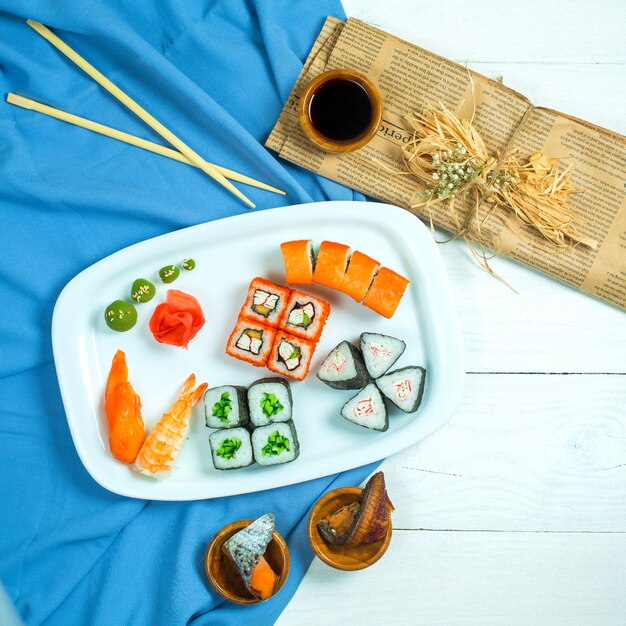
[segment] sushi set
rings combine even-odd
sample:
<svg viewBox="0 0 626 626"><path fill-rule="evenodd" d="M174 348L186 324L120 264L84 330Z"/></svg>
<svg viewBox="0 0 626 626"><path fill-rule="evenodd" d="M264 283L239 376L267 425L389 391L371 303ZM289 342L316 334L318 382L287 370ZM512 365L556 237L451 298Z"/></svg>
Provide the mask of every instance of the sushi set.
<svg viewBox="0 0 626 626"><path fill-rule="evenodd" d="M420 440L444 424L460 401L462 374L460 339L449 289L440 256L426 228L401 208L371 203L327 202L281 208L218 220L171 233L125 248L85 270L65 287L54 309L52 334L55 363L68 422L78 454L92 477L107 489L123 495L148 499L189 500L252 492L316 478L384 458Z"/></svg>

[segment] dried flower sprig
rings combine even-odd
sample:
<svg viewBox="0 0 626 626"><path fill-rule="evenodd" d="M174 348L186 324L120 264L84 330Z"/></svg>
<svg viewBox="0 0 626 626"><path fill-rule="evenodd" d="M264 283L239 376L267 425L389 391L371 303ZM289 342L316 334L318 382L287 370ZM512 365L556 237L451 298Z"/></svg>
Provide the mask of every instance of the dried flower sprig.
<svg viewBox="0 0 626 626"><path fill-rule="evenodd" d="M407 120L413 131L412 139L402 148L407 169L426 185L420 201L411 206L429 208L434 204L444 202L457 227L457 235L472 239L481 245L485 243L477 210L485 203L491 205L492 211L512 210L522 222L533 227L556 246L566 246L579 243L594 248L598 245L596 241L579 233L579 228L574 215L566 205L569 195L581 191L574 188L567 174L571 166L560 172L560 160L549 158L540 151L522 158L519 149L513 148L504 155L490 155L480 134L475 127L472 119L460 119L440 103L439 108L408 116ZM457 210L457 195L465 206L467 198L474 198L474 209L462 219ZM482 258L486 258L483 249Z"/></svg>

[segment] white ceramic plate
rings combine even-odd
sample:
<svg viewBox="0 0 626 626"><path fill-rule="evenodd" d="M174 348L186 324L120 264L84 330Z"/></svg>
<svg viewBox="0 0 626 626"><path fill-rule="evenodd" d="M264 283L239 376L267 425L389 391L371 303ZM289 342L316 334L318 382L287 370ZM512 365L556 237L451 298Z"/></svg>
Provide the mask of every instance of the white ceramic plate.
<svg viewBox="0 0 626 626"><path fill-rule="evenodd" d="M430 232L417 218L397 207L375 203L326 202L286 207L246 214L194 226L133 245L112 255L83 271L66 286L55 305L52 328L54 357L65 410L77 452L92 477L105 488L121 495L155 500L192 500L253 492L304 481L374 462L410 446L442 426L453 413L461 397L463 374L459 328L442 260ZM279 243L295 239L312 239L317 246L324 239L342 242L371 256L409 278L411 282L393 319L387 320L340 293L316 285L301 288L329 301L332 310L306 380L292 383L294 418L300 441L300 457L292 463L266 468L256 466L223 472L213 468L201 402L193 411L190 435L169 478L159 481L137 475L110 455L102 395L112 358L118 347L126 353L130 381L141 398L144 423L150 429L176 398L181 385L191 371L211 387L225 384L246 385L271 373L227 356L223 350L246 296L249 280L258 275L285 285L284 269ZM338 414L343 404L356 392L332 390L314 376L321 361L344 338L356 342L363 331L381 332L402 338L408 346L395 367L420 364L427 369L426 387L420 409L412 415L391 408L388 432L371 431L348 422ZM162 302L169 287L195 295L202 307L207 322L186 350L155 342L147 323L157 303ZM139 317L136 327L125 333L112 332L104 323L103 310L114 299L128 299L132 282L137 277L149 278L157 287L157 294L151 302L137 305ZM177 282L164 286L158 279L158 269L167 264L178 264L188 256L196 260L196 270L182 272Z"/></svg>

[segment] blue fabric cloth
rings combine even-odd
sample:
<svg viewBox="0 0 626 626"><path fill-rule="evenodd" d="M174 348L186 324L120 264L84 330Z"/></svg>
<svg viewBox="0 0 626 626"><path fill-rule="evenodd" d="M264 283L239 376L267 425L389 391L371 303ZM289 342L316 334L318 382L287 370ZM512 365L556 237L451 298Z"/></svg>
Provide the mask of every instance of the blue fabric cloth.
<svg viewBox="0 0 626 626"><path fill-rule="evenodd" d="M0 577L27 624L272 624L299 584L312 556L304 529L309 508L325 489L361 482L374 467L361 468L339 476L252 495L186 503L149 502L116 496L97 485L83 468L72 443L56 381L50 341L50 321L55 300L64 285L79 271L123 246L179 228L247 211L246 207L198 170L7 104L3 95L10 90L156 141L163 141L24 23L30 17L51 26L58 34L207 158L288 190L287 198L241 186L261 209L286 204L329 199L362 199L348 189L278 160L262 147L327 13L343 17L339 2L213 0L91 0L87 2L32 0L0 0L0 251L0 300L3 304L0 333ZM241 607L224 602L208 585L203 568L204 549L214 532L232 520L257 517L269 511L275 512L278 530L288 538L293 564L287 585L277 597L257 607Z"/></svg>

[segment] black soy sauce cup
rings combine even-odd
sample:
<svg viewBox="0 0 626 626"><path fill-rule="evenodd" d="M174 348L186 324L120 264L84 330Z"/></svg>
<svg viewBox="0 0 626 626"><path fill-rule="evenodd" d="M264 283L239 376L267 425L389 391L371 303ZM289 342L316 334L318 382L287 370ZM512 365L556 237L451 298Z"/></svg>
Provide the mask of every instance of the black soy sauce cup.
<svg viewBox="0 0 626 626"><path fill-rule="evenodd" d="M376 85L364 75L352 70L332 70L321 74L311 81L300 97L298 115L300 124L307 137L317 146L328 152L340 153L358 150L368 144L376 134L382 119L383 107L382 98ZM335 98L327 96L323 111L316 112L315 98L321 99L331 88L335 94Z"/></svg>

